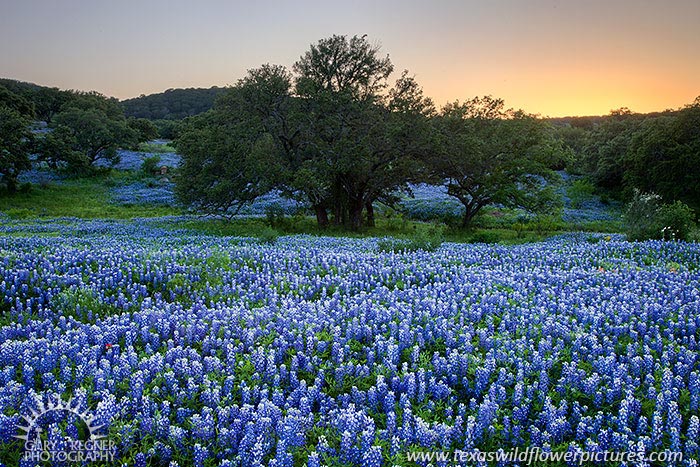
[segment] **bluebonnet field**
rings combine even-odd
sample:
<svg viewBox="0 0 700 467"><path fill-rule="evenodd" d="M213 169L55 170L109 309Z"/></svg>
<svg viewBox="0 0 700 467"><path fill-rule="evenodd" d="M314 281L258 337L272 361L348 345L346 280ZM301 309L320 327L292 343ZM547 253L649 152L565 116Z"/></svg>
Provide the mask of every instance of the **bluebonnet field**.
<svg viewBox="0 0 700 467"><path fill-rule="evenodd" d="M406 217L421 221L459 219L463 214L464 208L460 202L455 198L448 195L446 187L423 184L419 184L410 186L410 195L403 196L399 204L399 209L406 213Z"/></svg>
<svg viewBox="0 0 700 467"><path fill-rule="evenodd" d="M620 219L621 207L619 202L614 201L607 204L603 203L600 197L587 193L579 193L576 199L572 199L572 189L576 187L575 182L581 182L584 177L578 176L573 176L564 171L558 172L562 182L558 191L562 198L563 205L562 216L563 222L576 223L595 221L607 221ZM573 193L577 193L574 189Z"/></svg>
<svg viewBox="0 0 700 467"><path fill-rule="evenodd" d="M112 201L124 205L135 205L139 204L175 206L177 204L174 192L174 183L169 181L149 182L138 181L115 187L111 189Z"/></svg>
<svg viewBox="0 0 700 467"><path fill-rule="evenodd" d="M400 198L393 208L407 219L422 221L433 221L458 223L465 210L458 200L448 195L446 187L422 184L409 186L409 192L396 194ZM570 192L573 184L582 178L560 171L561 182L556 189L562 200L561 220L573 226L579 226L591 222L620 220L621 207L618 202L603 203L599 196L585 193L572 200ZM179 207L174 192L175 185L169 174L159 179L152 178L136 180L120 179L113 180L109 198L110 203L121 205L150 205ZM249 217L261 217L272 213L276 215L293 215L299 212L309 213L311 207L305 202L288 198L277 191L272 191L242 208L237 215ZM159 158L159 164L176 169L180 163L180 156L174 152L156 153L127 150L118 150L119 161L112 167L122 174L137 174L146 159L155 156ZM47 184L61 184L64 176L38 166L20 175L20 183ZM491 210L490 220L503 216L502 226L510 227L515 221L535 219L533 215L517 209L498 212ZM154 146L166 144L165 140L155 140L150 143ZM379 203L376 207L380 213L388 210ZM110 166L107 161L98 161L98 165L104 167Z"/></svg>
<svg viewBox="0 0 700 467"><path fill-rule="evenodd" d="M113 167L118 170L139 170L143 164L145 159L151 157L158 156L160 160L159 166L178 167L181 159L179 155L175 153L155 153L141 152L121 149L117 151L119 156L117 164L112 165L104 161L98 161L97 165L107 167Z"/></svg>
<svg viewBox="0 0 700 467"><path fill-rule="evenodd" d="M407 449L493 450L538 445L553 450L683 450L688 465L698 457L700 388L700 246L677 242L628 243L617 237L565 235L543 243L516 246L445 244L436 252L380 253L375 239L281 237L277 244L261 244L253 239L203 236L177 229L178 219L136 222L64 220L60 222L4 221L0 227L0 460L14 466L22 447L13 437L20 414L27 412L36 397L49 393L72 395L109 427L111 438L118 440L119 457L125 465L215 466L378 465L402 464ZM61 435L56 425L47 427L50 438L58 440Z"/></svg>

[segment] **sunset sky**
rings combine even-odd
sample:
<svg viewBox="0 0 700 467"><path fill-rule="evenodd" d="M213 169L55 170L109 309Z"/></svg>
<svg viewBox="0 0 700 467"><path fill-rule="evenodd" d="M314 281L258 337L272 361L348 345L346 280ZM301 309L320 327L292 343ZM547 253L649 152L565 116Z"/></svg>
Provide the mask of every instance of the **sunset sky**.
<svg viewBox="0 0 700 467"><path fill-rule="evenodd" d="M503 98L509 106L549 116L609 114L609 110L625 106L640 113L684 106L700 94L700 0L594 0L384 1L380 0L326 1L120 0L0 0L0 76L63 88L93 90L122 99L178 87L205 87L234 84L248 69L268 62L290 66L313 42L333 34L366 35L393 59L397 77L402 69L409 69L437 104L488 94Z"/></svg>

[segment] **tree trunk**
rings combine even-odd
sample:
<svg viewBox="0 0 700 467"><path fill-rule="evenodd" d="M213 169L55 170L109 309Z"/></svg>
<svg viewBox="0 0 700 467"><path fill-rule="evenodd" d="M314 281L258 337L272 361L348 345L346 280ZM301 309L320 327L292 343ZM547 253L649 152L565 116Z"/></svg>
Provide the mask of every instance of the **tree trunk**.
<svg viewBox="0 0 700 467"><path fill-rule="evenodd" d="M466 229L469 225L473 216L470 212L469 208L467 208L463 217L462 222L462 228Z"/></svg>
<svg viewBox="0 0 700 467"><path fill-rule="evenodd" d="M333 210L333 221L334 225L339 226L343 226L347 227L348 223L348 209L346 203L341 201L337 200L334 205Z"/></svg>
<svg viewBox="0 0 700 467"><path fill-rule="evenodd" d="M351 199L349 203L349 215L350 229L354 231L358 231L362 226L362 215L364 204L361 199Z"/></svg>
<svg viewBox="0 0 700 467"><path fill-rule="evenodd" d="M5 175L5 178L6 190L8 194L15 194L17 190L17 180L16 176L12 175Z"/></svg>
<svg viewBox="0 0 700 467"><path fill-rule="evenodd" d="M366 225L370 227L374 227L375 225L375 219L374 214L373 205L372 201L369 201L365 203L365 207L367 211L367 223Z"/></svg>
<svg viewBox="0 0 700 467"><path fill-rule="evenodd" d="M462 220L462 228L468 228L471 223L473 219L479 211L481 207L479 204L475 205L471 203L463 203L465 207L465 213Z"/></svg>
<svg viewBox="0 0 700 467"><path fill-rule="evenodd" d="M325 207L321 205L315 205L314 210L316 215L317 223L318 227L324 229L328 227L329 223L328 215L327 211Z"/></svg>

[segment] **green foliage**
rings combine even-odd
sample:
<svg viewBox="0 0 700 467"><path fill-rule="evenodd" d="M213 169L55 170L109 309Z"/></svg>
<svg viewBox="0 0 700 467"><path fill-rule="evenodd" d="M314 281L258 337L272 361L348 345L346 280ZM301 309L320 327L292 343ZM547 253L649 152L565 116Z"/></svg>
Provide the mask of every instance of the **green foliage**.
<svg viewBox="0 0 700 467"><path fill-rule="evenodd" d="M33 94L33 100L36 111L36 117L40 120L50 123L55 115L63 109L66 104L70 101L72 94L70 91L63 91L56 88L51 88L43 87L34 93Z"/></svg>
<svg viewBox="0 0 700 467"><path fill-rule="evenodd" d="M182 122L171 120L160 119L158 120L152 120L157 129L158 133L158 137L163 139L170 140L176 139Z"/></svg>
<svg viewBox="0 0 700 467"><path fill-rule="evenodd" d="M145 158L141 167L142 172L147 175L152 176L159 170L161 159L159 155L154 155Z"/></svg>
<svg viewBox="0 0 700 467"><path fill-rule="evenodd" d="M488 243L486 244L498 243L502 238L499 232L495 231L485 230L475 232L472 236L470 240L471 243Z"/></svg>
<svg viewBox="0 0 700 467"><path fill-rule="evenodd" d="M103 104L96 107L84 109L72 107L55 115L51 123L52 133L45 138L40 146L41 157L54 166L67 165L72 171L79 171L91 168L96 161L102 159L115 164L118 160L117 147L132 146L136 139L136 134L126 123L124 117L111 117L108 110L103 110L99 107L109 108L109 104ZM87 105L100 101L95 96L86 97L82 105Z"/></svg>
<svg viewBox="0 0 700 467"><path fill-rule="evenodd" d="M270 227L265 227L267 228L262 229L259 234L258 239L261 243L268 244L272 244L276 243L280 235L278 231Z"/></svg>
<svg viewBox="0 0 700 467"><path fill-rule="evenodd" d="M140 96L136 98L128 99L121 102L124 112L128 117L141 118L152 120L178 120L204 113L212 108L216 98L225 92L225 88L212 87L207 89L199 88L175 89L169 89L161 93ZM164 136L160 137L171 138L172 136Z"/></svg>
<svg viewBox="0 0 700 467"><path fill-rule="evenodd" d="M596 185L602 188L610 190L618 190L622 187L625 174L625 159L630 145L634 136L644 119L641 115L630 112L629 109L624 108L612 112L600 125L596 126L589 136L584 158L583 167L585 173L589 174Z"/></svg>
<svg viewBox="0 0 700 467"><path fill-rule="evenodd" d="M100 301L99 297L90 289L86 287L79 287L77 288L69 288L64 290L52 299L52 304L56 312L64 316L70 316L79 321L88 322L92 322L96 319L105 317L118 311L117 309Z"/></svg>
<svg viewBox="0 0 700 467"><path fill-rule="evenodd" d="M437 179L447 181L448 194L459 200L465 208L462 226L467 227L474 217L486 206L498 203L510 207L520 207L536 212L551 210L557 206L556 197L550 182L555 181L556 175L550 168L563 149L552 136L544 122L521 111L506 109L502 100L488 96L469 100L463 103L458 102L446 105L434 123L437 129L438 149L428 163Z"/></svg>
<svg viewBox="0 0 700 467"><path fill-rule="evenodd" d="M9 91L15 95L30 103L32 107L32 113L26 113L25 110L29 110L23 103L21 108L11 107L29 117L35 117L40 120L46 121L50 121L52 115L59 111L68 99L71 93L67 91L61 91L56 88L51 88L39 86L34 84L7 79L0 79L0 84Z"/></svg>
<svg viewBox="0 0 700 467"><path fill-rule="evenodd" d="M627 206L623 217L625 224L625 232L629 240L642 240L654 238L659 238L661 234L660 230L659 215L661 204L661 197L653 193L643 193L636 189L632 199Z"/></svg>
<svg viewBox="0 0 700 467"><path fill-rule="evenodd" d="M182 157L180 168L181 176L177 178L176 194L183 204L193 205L199 209L229 215L235 214L244 205L271 190L279 165L274 142L269 134L265 133L258 123L244 114L229 112L225 106L211 111L186 123L176 143L177 148ZM232 95L231 99L236 99L238 95Z"/></svg>
<svg viewBox="0 0 700 467"><path fill-rule="evenodd" d="M86 111L91 110L97 110L111 119L124 119L124 113L118 102L115 98L105 96L95 91L86 92L78 91L71 91L69 97L62 107L61 112L73 109L77 109Z"/></svg>
<svg viewBox="0 0 700 467"><path fill-rule="evenodd" d="M379 252L404 252L427 251L431 252L437 250L441 245L443 241L443 229L439 226L433 226L429 227L431 228L418 230L415 234L406 239L390 238L385 238L377 242Z"/></svg>
<svg viewBox="0 0 700 467"><path fill-rule="evenodd" d="M570 186L567 187L567 194L571 200L571 206L576 209L580 207L583 202L593 196L595 189L594 185L586 179L579 179L573 181Z"/></svg>
<svg viewBox="0 0 700 467"><path fill-rule="evenodd" d="M17 188L17 178L20 172L30 168L29 153L32 136L29 130L29 121L16 110L0 104L0 185L4 186L5 190L10 193L14 193Z"/></svg>
<svg viewBox="0 0 700 467"><path fill-rule="evenodd" d="M138 145L137 149L139 152L160 154L171 153L175 153L176 149L172 146L170 144L157 142L143 142Z"/></svg>
<svg viewBox="0 0 700 467"><path fill-rule="evenodd" d="M567 122L564 124L554 124L553 128L554 136L559 139L567 150L563 159L556 169L565 169L568 173L575 174L581 174L585 172L583 165L583 158L584 152L588 144L590 129L584 128L571 122Z"/></svg>
<svg viewBox="0 0 700 467"><path fill-rule="evenodd" d="M0 107L5 107L14 110L26 118L33 118L35 114L34 104L22 96L11 91L1 84L0 85Z"/></svg>
<svg viewBox="0 0 700 467"><path fill-rule="evenodd" d="M696 243L700 243L700 228L697 227L697 224L696 227L691 230L688 235L687 241Z"/></svg>
<svg viewBox="0 0 700 467"><path fill-rule="evenodd" d="M276 205L272 205L267 207L265 211L265 219L267 224L271 228L279 227L285 225L285 210L283 207Z"/></svg>
<svg viewBox="0 0 700 467"><path fill-rule="evenodd" d="M149 120L142 118L135 118L131 117L127 119L127 125L134 133L134 137L133 141L135 148L140 143L146 142L154 139L158 137L158 128Z"/></svg>
<svg viewBox="0 0 700 467"><path fill-rule="evenodd" d="M36 85L36 84L7 79L0 79L0 85L33 105L34 113L28 115L50 123L56 114L70 108L75 108L85 110L93 108L99 109L111 118L116 118L124 115L117 100L113 98L108 98L97 92L68 91Z"/></svg>
<svg viewBox="0 0 700 467"><path fill-rule="evenodd" d="M586 174L595 186L616 197L621 196L632 200L634 187L646 192L657 193L665 199L682 201L697 211L700 207L700 184L696 183L700 176L700 121L700 96L691 104L680 109L645 115L634 113L625 108L612 111L609 116L573 119L564 124L558 123L555 133L574 153L574 161L570 164L571 172Z"/></svg>
<svg viewBox="0 0 700 467"><path fill-rule="evenodd" d="M194 203L198 208L222 212L232 212L273 188L308 199L315 213L320 227L328 227L330 213L334 224L359 230L365 222L373 224L373 202L390 200L394 191L417 177L420 167L418 157L428 150L430 140L427 118L435 110L412 78L404 74L386 95L387 79L393 68L388 57L382 57L378 48L363 37L334 36L314 44L293 67L295 76L281 66L265 65L249 71L248 75L220 97L212 110L187 122L176 141L183 158L183 174L178 183L178 194L183 201Z"/></svg>
<svg viewBox="0 0 700 467"><path fill-rule="evenodd" d="M681 201L677 201L667 204L661 204L661 196L651 193L645 193L635 190L632 201L628 205L624 216L626 232L629 239L634 240L659 239L674 240L689 240L696 226L695 221L695 215L691 208Z"/></svg>
<svg viewBox="0 0 700 467"><path fill-rule="evenodd" d="M666 239L687 240L695 227L695 214L689 206L680 201L676 201L670 204L666 204L661 207L658 214L661 227L661 232L662 238Z"/></svg>
<svg viewBox="0 0 700 467"><path fill-rule="evenodd" d="M630 187L637 187L644 191L652 191L669 200L681 200L695 209L700 209L700 186L697 182L700 178L700 104L700 96L693 103L678 111L672 115L646 119L632 140L627 153L626 159L625 186Z"/></svg>

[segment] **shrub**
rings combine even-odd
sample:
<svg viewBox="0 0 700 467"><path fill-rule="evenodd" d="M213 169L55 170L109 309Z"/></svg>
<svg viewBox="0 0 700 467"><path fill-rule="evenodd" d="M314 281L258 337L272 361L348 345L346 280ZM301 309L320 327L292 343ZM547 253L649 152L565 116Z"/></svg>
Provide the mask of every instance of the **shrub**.
<svg viewBox="0 0 700 467"><path fill-rule="evenodd" d="M688 235L687 241L691 242L698 243L700 242L700 228L699 230L697 226L691 230Z"/></svg>
<svg viewBox="0 0 700 467"><path fill-rule="evenodd" d="M258 242L266 244L275 244L279 237L279 232L271 227L267 227L262 230L258 236Z"/></svg>
<svg viewBox="0 0 700 467"><path fill-rule="evenodd" d="M571 207L577 209L581 207L584 201L588 199L593 195L594 187L592 183L586 179L577 179L579 180L574 180L567 190L567 194L571 200Z"/></svg>
<svg viewBox="0 0 700 467"><path fill-rule="evenodd" d="M661 238L668 239L687 240L695 225L694 218L694 214L690 207L680 201L676 201L673 203L663 205L660 209L658 215L661 228Z"/></svg>
<svg viewBox="0 0 700 467"><path fill-rule="evenodd" d="M52 298L52 303L57 313L64 316L71 316L79 321L88 322L120 312L117 308L102 302L97 293L89 288L82 286L83 287L65 289L57 295Z"/></svg>
<svg viewBox="0 0 700 467"><path fill-rule="evenodd" d="M501 235L497 232L493 231L483 230L484 231L479 231L473 234L470 239L470 243L484 243L488 244L497 243L501 240Z"/></svg>
<svg viewBox="0 0 700 467"><path fill-rule="evenodd" d="M142 172L147 175L153 175L159 170L161 159L160 155L154 155L145 158L141 167Z"/></svg>
<svg viewBox="0 0 700 467"><path fill-rule="evenodd" d="M387 214L387 220L386 229L391 232L396 232L400 231L405 230L408 224L407 220L402 213L397 213L390 211Z"/></svg>
<svg viewBox="0 0 700 467"><path fill-rule="evenodd" d="M685 203L678 201L668 204L661 204L661 197L653 193L645 193L635 190L632 201L628 204L624 217L626 234L629 240L663 239L672 240L687 240L695 226L693 211Z"/></svg>
<svg viewBox="0 0 700 467"><path fill-rule="evenodd" d="M443 241L443 234L441 226L433 226L428 229L420 230L411 237L406 239L386 238L378 242L378 250L381 252L403 252L426 251L430 252L435 251L440 247Z"/></svg>
<svg viewBox="0 0 700 467"><path fill-rule="evenodd" d="M24 219L29 218L33 216L33 212L29 209L25 208L12 208L4 210L4 213L9 217L15 219Z"/></svg>
<svg viewBox="0 0 700 467"><path fill-rule="evenodd" d="M534 220L530 221L527 226L529 230L534 230L536 233L541 234L547 233L560 230L563 230L561 223L556 220L553 216L537 216Z"/></svg>
<svg viewBox="0 0 700 467"><path fill-rule="evenodd" d="M270 229L286 225L285 218L286 210L281 206L277 204L270 204L264 208L265 214L266 223Z"/></svg>
<svg viewBox="0 0 700 467"><path fill-rule="evenodd" d="M432 226L426 230L420 230L409 240L409 247L411 247L412 251L420 250L429 251L436 251L441 245L443 241L443 234L442 229L438 226Z"/></svg>
<svg viewBox="0 0 700 467"><path fill-rule="evenodd" d="M659 216L659 212L661 205L661 197L653 193L644 193L635 189L632 200L628 204L623 217L625 225L625 232L629 240L638 241L653 238L659 238L660 234Z"/></svg>

